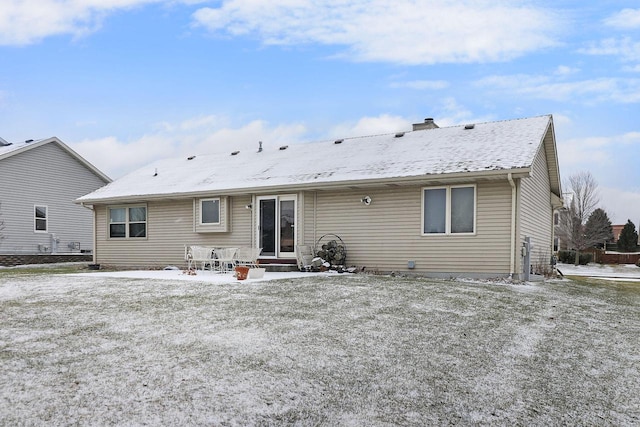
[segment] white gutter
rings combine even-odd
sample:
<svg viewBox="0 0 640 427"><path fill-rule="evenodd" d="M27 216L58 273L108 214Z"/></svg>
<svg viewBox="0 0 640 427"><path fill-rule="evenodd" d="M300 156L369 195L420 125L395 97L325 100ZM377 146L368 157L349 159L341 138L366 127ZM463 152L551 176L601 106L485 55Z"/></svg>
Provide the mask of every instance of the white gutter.
<svg viewBox="0 0 640 427"><path fill-rule="evenodd" d="M93 225L92 230L92 260L93 264L96 264L96 257L97 253L96 249L97 245L97 240L96 221L95 214L96 216L95 210L93 205L86 205L83 201L79 204L83 207L88 209L92 211L92 221Z"/></svg>
<svg viewBox="0 0 640 427"><path fill-rule="evenodd" d="M515 258L516 250L515 246L516 234L516 211L517 191L515 183L513 179L512 173L508 173L507 178L511 186L512 199L511 202L511 220L510 253L510 270L509 277L512 278L515 273Z"/></svg>

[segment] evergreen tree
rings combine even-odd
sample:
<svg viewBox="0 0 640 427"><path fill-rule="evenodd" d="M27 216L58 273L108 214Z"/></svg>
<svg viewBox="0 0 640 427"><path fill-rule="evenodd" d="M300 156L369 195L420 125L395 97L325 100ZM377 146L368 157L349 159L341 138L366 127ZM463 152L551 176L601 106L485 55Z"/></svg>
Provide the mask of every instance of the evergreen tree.
<svg viewBox="0 0 640 427"><path fill-rule="evenodd" d="M634 252L637 248L638 238L638 234L636 230L635 225L629 219L621 231L618 243L618 249L624 252Z"/></svg>
<svg viewBox="0 0 640 427"><path fill-rule="evenodd" d="M585 225L584 232L586 240L595 244L601 244L612 241L614 237L611 221L610 221L606 212L602 208L597 208L590 215Z"/></svg>

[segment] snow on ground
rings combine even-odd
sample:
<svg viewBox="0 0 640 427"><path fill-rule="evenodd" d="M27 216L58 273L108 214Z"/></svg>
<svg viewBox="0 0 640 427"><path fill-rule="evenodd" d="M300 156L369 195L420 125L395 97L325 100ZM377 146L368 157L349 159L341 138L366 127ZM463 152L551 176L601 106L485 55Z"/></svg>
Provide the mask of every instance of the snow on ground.
<svg viewBox="0 0 640 427"><path fill-rule="evenodd" d="M640 288L626 283L583 285L568 280L520 285L498 282L466 282L365 275L283 273L279 280L214 282L223 276L206 273L190 278L179 271L50 274L0 274L0 425L368 425L608 425L627 426L640 425Z"/></svg>
<svg viewBox="0 0 640 427"><path fill-rule="evenodd" d="M275 280L290 279L315 276L330 276L338 273L332 271L321 273L295 272L265 272L263 278L259 279L248 279L240 281L231 273L223 273L208 271L197 270L195 275L191 275L180 269L169 269L165 270L143 270L121 271L101 271L73 274L86 277L111 277L137 279L174 280L196 282L203 282L215 284L248 283L256 283Z"/></svg>
<svg viewBox="0 0 640 427"><path fill-rule="evenodd" d="M595 263L591 263L587 265L582 265L576 266L572 264L568 264L558 263L557 268L566 276L581 276L599 278L614 281L640 281L640 267L633 264L607 265L603 265Z"/></svg>

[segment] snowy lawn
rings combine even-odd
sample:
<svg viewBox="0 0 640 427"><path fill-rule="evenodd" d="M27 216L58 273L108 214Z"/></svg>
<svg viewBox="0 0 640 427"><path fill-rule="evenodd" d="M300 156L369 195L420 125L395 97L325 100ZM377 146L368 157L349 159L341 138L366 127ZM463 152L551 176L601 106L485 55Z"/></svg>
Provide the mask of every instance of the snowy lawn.
<svg viewBox="0 0 640 427"><path fill-rule="evenodd" d="M640 285L623 282L611 282L590 286L569 281L529 284L447 281L356 275L311 276L250 283L219 283L143 278L109 277L102 275L0 274L0 425L216 425L451 425L639 425L640 417Z"/></svg>

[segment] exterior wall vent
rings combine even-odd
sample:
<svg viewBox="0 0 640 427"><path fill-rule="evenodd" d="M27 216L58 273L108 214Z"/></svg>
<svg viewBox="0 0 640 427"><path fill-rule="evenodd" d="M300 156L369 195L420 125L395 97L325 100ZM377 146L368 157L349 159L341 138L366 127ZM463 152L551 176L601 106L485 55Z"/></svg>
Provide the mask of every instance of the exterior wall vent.
<svg viewBox="0 0 640 427"><path fill-rule="evenodd" d="M475 124L468 124L466 125L465 125L464 129L469 130L473 129L475 128Z"/></svg>

